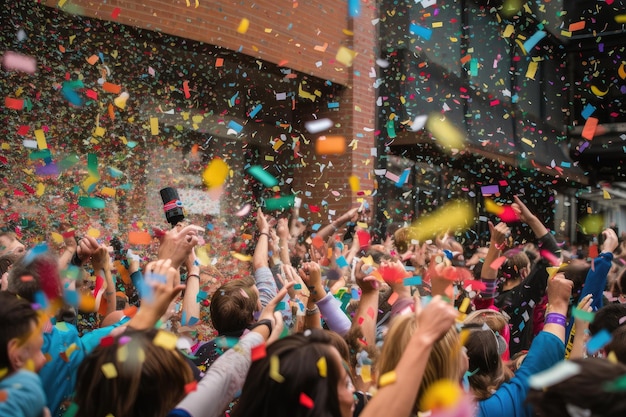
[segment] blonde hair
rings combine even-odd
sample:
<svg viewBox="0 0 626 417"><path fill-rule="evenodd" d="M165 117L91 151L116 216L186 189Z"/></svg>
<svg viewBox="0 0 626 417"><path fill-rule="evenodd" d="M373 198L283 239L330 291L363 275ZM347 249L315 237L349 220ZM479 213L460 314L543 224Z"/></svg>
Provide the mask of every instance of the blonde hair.
<svg viewBox="0 0 626 417"><path fill-rule="evenodd" d="M416 400L414 411L421 411L419 405L425 391L435 382L444 379L455 381L460 380L462 368L460 351L461 347L458 333L455 327L451 327L449 331L440 338L434 345L429 357ZM385 339L378 363L379 375L383 375L395 369L413 334L419 330L413 314L409 314L396 317Z"/></svg>

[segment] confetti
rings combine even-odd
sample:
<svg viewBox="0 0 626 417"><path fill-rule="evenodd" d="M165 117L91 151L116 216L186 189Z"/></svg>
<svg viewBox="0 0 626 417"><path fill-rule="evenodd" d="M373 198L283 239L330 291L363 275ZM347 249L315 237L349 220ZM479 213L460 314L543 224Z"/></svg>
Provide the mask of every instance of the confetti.
<svg viewBox="0 0 626 417"><path fill-rule="evenodd" d="M117 370L114 364L110 362L103 364L101 367L102 372L105 376L108 379L112 379L117 378L118 375Z"/></svg>
<svg viewBox="0 0 626 417"><path fill-rule="evenodd" d="M278 356L274 355L270 357L270 367L269 376L274 380L279 383L283 383L286 379L279 373L280 369L280 364Z"/></svg>
<svg viewBox="0 0 626 417"><path fill-rule="evenodd" d="M390 385L396 382L397 377L395 371L390 371L380 376L379 381L379 387L381 388L385 386Z"/></svg>
<svg viewBox="0 0 626 417"><path fill-rule="evenodd" d="M565 380L575 375L579 374L581 369L579 365L573 362L567 361L562 361L547 370L535 374L530 376L529 383L530 387L538 390L542 390Z"/></svg>
<svg viewBox="0 0 626 417"><path fill-rule="evenodd" d="M327 362L325 357L320 357L322 358L319 358L316 364L320 376L324 378L327 377Z"/></svg>

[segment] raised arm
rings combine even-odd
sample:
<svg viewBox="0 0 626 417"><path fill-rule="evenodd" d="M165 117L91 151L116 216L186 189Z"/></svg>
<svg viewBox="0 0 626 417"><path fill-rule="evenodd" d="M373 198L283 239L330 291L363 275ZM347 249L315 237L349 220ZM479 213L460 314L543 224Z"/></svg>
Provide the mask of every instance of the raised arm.
<svg viewBox="0 0 626 417"><path fill-rule="evenodd" d="M411 415L424 374L429 357L435 342L453 326L458 313L454 308L442 300L439 296L435 296L422 312L418 298L416 298L415 318L418 330L413 334L394 371L392 376L386 375L389 380L387 384L379 386L378 393L368 402L360 417L397 416L407 416Z"/></svg>

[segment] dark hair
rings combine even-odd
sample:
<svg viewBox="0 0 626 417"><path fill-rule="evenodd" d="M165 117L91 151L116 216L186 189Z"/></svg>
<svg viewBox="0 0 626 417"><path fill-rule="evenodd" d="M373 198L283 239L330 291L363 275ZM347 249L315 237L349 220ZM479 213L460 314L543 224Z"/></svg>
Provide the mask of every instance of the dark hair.
<svg viewBox="0 0 626 417"><path fill-rule="evenodd" d="M12 369L11 362L8 353L8 343L15 338L25 338L31 333L33 325L37 323L38 317L37 312L33 309L28 301L21 299L10 293L4 291L0 293L0 369Z"/></svg>
<svg viewBox="0 0 626 417"><path fill-rule="evenodd" d="M589 326L589 330L592 335L597 334L600 330L605 329L610 333L613 333L620 325L620 319L626 316L626 304L607 304L598 310Z"/></svg>
<svg viewBox="0 0 626 417"><path fill-rule="evenodd" d="M245 279L239 279L227 282L218 288L212 296L210 307L211 320L214 327L220 334L243 331L253 320L253 315L257 308L257 302L258 298L256 293L250 289L255 282Z"/></svg>
<svg viewBox="0 0 626 417"><path fill-rule="evenodd" d="M590 269L590 265L587 262L579 260L573 260L558 270L564 273L565 278L573 282L574 286L572 290L572 298L573 296L572 304L577 306L580 296L580 294L585 283L587 275Z"/></svg>
<svg viewBox="0 0 626 417"><path fill-rule="evenodd" d="M242 390L239 402L232 412L231 417L253 416L258 417L341 417L337 388L341 372L328 335L322 330L310 330L305 334L299 333L280 339L267 347L267 356L252 363ZM285 379L279 383L270 373L271 363L277 360L279 364L278 372ZM325 377L321 376L317 365L321 357L325 359L327 372ZM313 407L309 408L300 403L301 393L307 396L313 401Z"/></svg>
<svg viewBox="0 0 626 417"><path fill-rule="evenodd" d="M117 416L150 417L164 417L185 397L185 385L194 380L193 373L181 353L174 349L167 349L152 342L159 330L152 329L144 331L127 331L115 339L114 343L106 346L100 345L84 359L78 368L75 401L79 407L75 417L88 417L112 415ZM108 378L102 367L114 367L117 374L115 378ZM119 354L123 349L125 354Z"/></svg>
<svg viewBox="0 0 626 417"><path fill-rule="evenodd" d="M621 326L612 332L612 338L610 342L604 347L604 351L608 353L613 352L619 362L626 365L626 326Z"/></svg>
<svg viewBox="0 0 626 417"><path fill-rule="evenodd" d="M0 276L9 271L12 265L18 261L23 255L22 254L10 253L9 253L4 255L0 256Z"/></svg>
<svg viewBox="0 0 626 417"><path fill-rule="evenodd" d="M484 400L490 397L493 391L497 389L504 383L508 381L510 376L502 360L498 351L498 342L495 333L490 329L485 330L479 329L471 330L465 344L469 361L469 372L473 374L469 378L470 386L477 400Z"/></svg>
<svg viewBox="0 0 626 417"><path fill-rule="evenodd" d="M580 372L554 385L541 389L530 389L528 396L528 400L539 415L553 417L567 417L571 416L568 409L573 406L588 411L588 416L619 417L626 415L626 396L623 389L616 388L610 389L611 383L626 375L626 365L620 364L614 364L605 359L597 358L589 358L587 359L575 359L570 361L580 366Z"/></svg>

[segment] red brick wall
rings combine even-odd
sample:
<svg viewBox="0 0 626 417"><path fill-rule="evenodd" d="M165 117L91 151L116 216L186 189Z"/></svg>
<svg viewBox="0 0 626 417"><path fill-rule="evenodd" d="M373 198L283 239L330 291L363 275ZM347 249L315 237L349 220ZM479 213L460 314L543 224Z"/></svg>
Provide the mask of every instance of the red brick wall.
<svg viewBox="0 0 626 417"><path fill-rule="evenodd" d="M62 2L61 9L68 12L167 33L235 50L276 64L287 61L286 66L302 72L345 85L349 83L350 71L334 60L339 45L350 43L350 37L342 32L348 26L346 1L328 0L322 1L298 0L226 0L220 1L199 0L197 9L195 0L179 0L67 0L45 0L47 6L56 7ZM250 21L248 32L242 35L236 31L243 17ZM327 44L325 52L315 50L316 46ZM317 61L322 61L321 68L316 66ZM114 17L117 8L119 13Z"/></svg>
<svg viewBox="0 0 626 417"><path fill-rule="evenodd" d="M357 17L349 18L346 0L302 1L293 0L217 1L199 0L197 9L195 0L175 0L110 0L106 2L90 0L61 0L61 9L67 12L112 21L192 39L234 50L311 75L343 85L340 97L321 99L340 102L339 110L330 109L322 114L316 114L317 118L328 117L340 125L322 134L343 135L350 146L345 154L338 156L316 156L312 149L307 150L306 164L294 178L294 189L311 192L310 197L302 196L305 203L319 206L324 199L329 205L318 214L310 213L311 217L324 221L331 209L339 214L365 197L371 204L371 198L366 197L374 191L373 169L375 162L370 150L375 146L376 90L372 87L376 79L369 74L376 69L375 54L378 36L378 25L372 22L379 16L375 0L361 0L361 14ZM357 53L351 68L334 60L340 46L348 47ZM362 193L358 194L351 190L348 180L351 175L358 176ZM241 18L247 18L250 22L248 31L244 34L237 33ZM49 7L58 7L60 0L45 0ZM325 165L324 173L320 173L320 163ZM315 46L324 47L324 51L315 50ZM315 147L315 139L306 146ZM308 186L306 182L315 183L315 187ZM346 34L345 30L352 31L354 35ZM306 212L300 212L304 217L308 217Z"/></svg>

